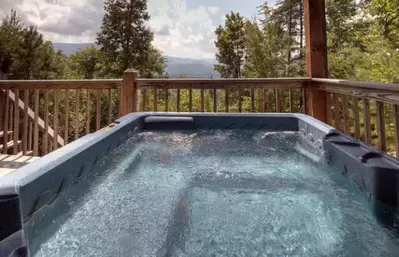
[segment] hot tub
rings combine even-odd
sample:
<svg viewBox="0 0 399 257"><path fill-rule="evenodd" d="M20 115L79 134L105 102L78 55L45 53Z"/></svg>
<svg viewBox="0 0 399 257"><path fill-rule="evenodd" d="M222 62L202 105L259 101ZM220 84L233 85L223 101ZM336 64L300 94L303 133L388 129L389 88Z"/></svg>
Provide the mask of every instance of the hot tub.
<svg viewBox="0 0 399 257"><path fill-rule="evenodd" d="M308 116L300 114L196 114L138 113L125 116L109 127L84 137L5 177L0 182L0 256L160 256L399 256L398 217L398 185L399 163L397 159L388 156Z"/></svg>

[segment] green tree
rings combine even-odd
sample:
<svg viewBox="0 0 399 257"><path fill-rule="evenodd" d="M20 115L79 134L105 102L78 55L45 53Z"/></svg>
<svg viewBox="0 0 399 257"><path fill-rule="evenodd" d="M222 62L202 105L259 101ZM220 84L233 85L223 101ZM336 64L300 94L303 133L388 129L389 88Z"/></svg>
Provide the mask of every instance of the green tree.
<svg viewBox="0 0 399 257"><path fill-rule="evenodd" d="M226 19L225 26L220 26L215 30L216 38L215 45L218 49L218 53L216 54L216 58L219 64L215 65L215 70L219 72L222 77L229 78L238 78L242 76L242 68L244 61L245 44L244 40L245 36L244 25L245 25L243 17L238 13L231 12L230 14L226 15Z"/></svg>
<svg viewBox="0 0 399 257"><path fill-rule="evenodd" d="M381 29L381 33L388 41L391 44L396 48L399 48L399 0L370 0L368 4L368 9L370 12L370 14L374 16L380 29Z"/></svg>
<svg viewBox="0 0 399 257"><path fill-rule="evenodd" d="M150 17L147 11L147 4L146 0L107 0L104 5L105 13L100 31L97 36L97 44L101 46L101 58L103 61L103 73L113 76L120 76L128 68L134 68L139 70L141 74L147 75L152 72L153 64L159 62L163 62L163 59L159 59L160 55L154 54L155 52L151 44L153 40L153 34L146 24ZM153 60L155 57L159 58L154 62Z"/></svg>
<svg viewBox="0 0 399 257"><path fill-rule="evenodd" d="M100 60L99 55L99 50L92 46L91 46L79 50L76 52L70 57L72 61L72 68L75 72L77 74L83 78L86 79L92 79L96 77L96 75L98 68L98 64Z"/></svg>
<svg viewBox="0 0 399 257"><path fill-rule="evenodd" d="M17 53L19 60L19 64L18 71L16 71L17 76L26 79L34 79L40 71L40 66L38 65L38 61L40 57L40 49L44 42L43 37L37 30L34 26L30 26L24 29L22 35L22 40L18 43L20 44L18 48Z"/></svg>

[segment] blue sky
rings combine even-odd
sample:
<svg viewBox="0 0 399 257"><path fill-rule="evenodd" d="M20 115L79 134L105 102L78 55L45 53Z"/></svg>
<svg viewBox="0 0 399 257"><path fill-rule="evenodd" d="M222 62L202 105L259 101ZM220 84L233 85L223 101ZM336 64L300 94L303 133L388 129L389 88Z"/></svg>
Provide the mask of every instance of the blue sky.
<svg viewBox="0 0 399 257"><path fill-rule="evenodd" d="M257 6L261 5L265 0L148 0L148 10L151 16L151 20L148 24L154 33L155 37L153 44L166 55L191 58L214 58L216 50L214 46L214 29L223 22L223 16L231 11L236 11L249 18L257 14ZM0 0L0 18L4 17L12 8L16 8L26 23L35 25L46 38L54 42L75 43L85 43L94 42L96 34L100 27L103 14L103 0ZM268 0L269 4L273 4L275 0Z"/></svg>

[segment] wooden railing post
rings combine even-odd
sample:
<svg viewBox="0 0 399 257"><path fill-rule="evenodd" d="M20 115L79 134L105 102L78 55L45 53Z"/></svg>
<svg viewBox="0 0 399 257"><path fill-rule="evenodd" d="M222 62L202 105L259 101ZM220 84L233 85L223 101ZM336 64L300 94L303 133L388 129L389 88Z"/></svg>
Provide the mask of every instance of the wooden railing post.
<svg viewBox="0 0 399 257"><path fill-rule="evenodd" d="M136 112L137 110L138 98L138 93L136 81L135 81L138 76L138 72L137 71L132 69L129 69L124 72L123 79L120 96L120 115L122 116L132 112Z"/></svg>
<svg viewBox="0 0 399 257"><path fill-rule="evenodd" d="M327 57L327 43L326 28L325 5L325 0L304 0L305 25L306 29L306 72L308 77L313 78L328 78ZM327 122L327 95L325 91L316 90L316 89L312 87L313 82L309 82L309 86L307 90L307 100L306 113L324 122Z"/></svg>

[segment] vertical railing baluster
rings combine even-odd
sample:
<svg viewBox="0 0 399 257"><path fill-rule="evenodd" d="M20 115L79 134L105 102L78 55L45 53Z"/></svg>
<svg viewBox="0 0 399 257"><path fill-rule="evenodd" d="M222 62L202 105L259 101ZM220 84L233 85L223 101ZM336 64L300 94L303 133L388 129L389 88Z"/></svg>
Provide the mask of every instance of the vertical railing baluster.
<svg viewBox="0 0 399 257"><path fill-rule="evenodd" d="M349 114L348 97L345 95L342 96L343 104L343 109L344 127L344 132L348 134L350 133L349 122Z"/></svg>
<svg viewBox="0 0 399 257"><path fill-rule="evenodd" d="M10 110L9 117L10 121L9 122L9 126L8 130L10 131L14 131L15 133L14 128L14 104L10 104Z"/></svg>
<svg viewBox="0 0 399 257"><path fill-rule="evenodd" d="M216 113L217 113L218 110L217 105L217 90L215 87L213 90L213 112Z"/></svg>
<svg viewBox="0 0 399 257"><path fill-rule="evenodd" d="M165 112L168 112L169 110L169 90L167 89L165 89Z"/></svg>
<svg viewBox="0 0 399 257"><path fill-rule="evenodd" d="M49 119L49 112L48 114L49 108L49 90L47 89L45 90L44 101L44 123L43 142L43 155L46 155L48 152L48 137Z"/></svg>
<svg viewBox="0 0 399 257"><path fill-rule="evenodd" d="M292 89L289 89L289 112L291 113L295 112L293 110L293 93Z"/></svg>
<svg viewBox="0 0 399 257"><path fill-rule="evenodd" d="M176 111L179 112L180 112L180 89L177 89L176 102Z"/></svg>
<svg viewBox="0 0 399 257"><path fill-rule="evenodd" d="M263 112L267 112L268 110L268 91L267 89L263 89Z"/></svg>
<svg viewBox="0 0 399 257"><path fill-rule="evenodd" d="M91 115L91 93L90 89L87 89L86 92L86 127L85 131L86 135L90 133Z"/></svg>
<svg viewBox="0 0 399 257"><path fill-rule="evenodd" d="M33 126L32 122L29 122L28 135L28 153L29 151L31 155L32 154L33 146L32 147L33 139L33 135L34 131L33 130Z"/></svg>
<svg viewBox="0 0 399 257"><path fill-rule="evenodd" d="M238 110L241 114L242 110L242 91L240 86L237 91L238 93Z"/></svg>
<svg viewBox="0 0 399 257"><path fill-rule="evenodd" d="M52 149L58 149L58 143L59 125L58 123L59 119L59 104L60 94L59 89L56 89L55 92L55 96L54 113L54 134L53 138L54 148Z"/></svg>
<svg viewBox="0 0 399 257"><path fill-rule="evenodd" d="M225 106L226 108L225 109L227 114L229 111L229 91L227 87L225 90Z"/></svg>
<svg viewBox="0 0 399 257"><path fill-rule="evenodd" d="M101 126L101 90L99 89L97 89L96 96L96 131L100 130Z"/></svg>
<svg viewBox="0 0 399 257"><path fill-rule="evenodd" d="M308 113L307 108L307 99L306 88L302 88L301 90L302 94L302 111L305 115L306 114Z"/></svg>
<svg viewBox="0 0 399 257"><path fill-rule="evenodd" d="M38 125L39 107L39 90L37 89L35 90L34 91L34 113L33 136L33 151L34 156L38 156L39 154L39 143L38 145L39 139L39 130Z"/></svg>
<svg viewBox="0 0 399 257"><path fill-rule="evenodd" d="M8 131L10 131L8 127L9 127L9 117L10 105L10 101L9 96L10 90L6 89L5 92L5 103L4 118L3 129L4 133L3 140L3 153L6 154L7 154L7 147L9 138L8 133Z"/></svg>
<svg viewBox="0 0 399 257"><path fill-rule="evenodd" d="M365 141L367 144L371 144L371 140L370 123L370 105L369 100L365 99L363 99L364 118L364 133Z"/></svg>
<svg viewBox="0 0 399 257"><path fill-rule="evenodd" d="M20 101L19 94L19 90L15 90L14 110L14 136L13 153L14 155L18 153L19 151L20 142L19 139L19 130L20 126L19 121L20 116L19 115L19 99Z"/></svg>
<svg viewBox="0 0 399 257"><path fill-rule="evenodd" d="M22 149L23 155L26 155L28 151L28 121L29 95L29 91L30 90L26 89L24 91L24 98L23 102L24 102L23 121L23 130Z"/></svg>
<svg viewBox="0 0 399 257"><path fill-rule="evenodd" d="M142 110L144 113L147 109L147 89L142 89Z"/></svg>
<svg viewBox="0 0 399 257"><path fill-rule="evenodd" d="M65 118L64 124L65 122L64 139L64 143L65 145L68 144L69 140L69 91L67 88L65 91L65 115L64 120Z"/></svg>
<svg viewBox="0 0 399 257"><path fill-rule="evenodd" d="M108 90L108 103L109 101L108 106L108 124L111 124L112 122L112 89L108 89L107 92ZM143 108L143 112L145 109L146 108ZM146 90L142 91L145 92L146 92ZM146 104L143 101L144 105Z"/></svg>
<svg viewBox="0 0 399 257"><path fill-rule="evenodd" d="M379 101L377 101L377 123L378 137L379 143L378 145L380 150L385 151L386 151L386 145L385 120L384 103Z"/></svg>
<svg viewBox="0 0 399 257"><path fill-rule="evenodd" d="M354 118L355 134L355 138L360 139L360 126L359 109L359 102L357 98L355 96L353 99L353 106Z"/></svg>
<svg viewBox="0 0 399 257"><path fill-rule="evenodd" d="M253 88L250 89L251 106L251 112L254 113L255 111L255 89Z"/></svg>
<svg viewBox="0 0 399 257"><path fill-rule="evenodd" d="M281 108L280 95L280 91L279 89L275 89L275 96L276 108L276 112L279 113L281 112Z"/></svg>
<svg viewBox="0 0 399 257"><path fill-rule="evenodd" d="M205 89L201 88L200 93L200 98L201 112L204 112L205 111L204 106L205 105L204 102L204 90Z"/></svg>
<svg viewBox="0 0 399 257"><path fill-rule="evenodd" d="M158 105L157 100L158 100L157 93L157 88L154 88L154 104L153 102L154 107L154 111L157 112L157 103Z"/></svg>
<svg viewBox="0 0 399 257"><path fill-rule="evenodd" d="M334 94L334 110L335 126L338 130L342 130L341 125L340 107L339 96L338 94Z"/></svg>
<svg viewBox="0 0 399 257"><path fill-rule="evenodd" d="M80 136L80 114L80 89L76 89L76 99L75 116L75 140L79 138Z"/></svg>
<svg viewBox="0 0 399 257"><path fill-rule="evenodd" d="M189 90L189 112L192 112L193 110L193 97L192 92L193 94L191 87Z"/></svg>

